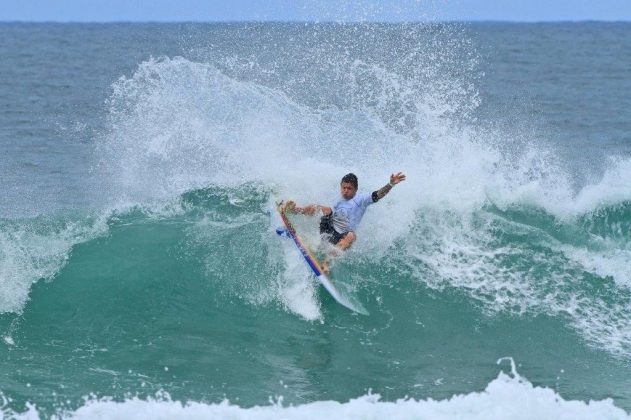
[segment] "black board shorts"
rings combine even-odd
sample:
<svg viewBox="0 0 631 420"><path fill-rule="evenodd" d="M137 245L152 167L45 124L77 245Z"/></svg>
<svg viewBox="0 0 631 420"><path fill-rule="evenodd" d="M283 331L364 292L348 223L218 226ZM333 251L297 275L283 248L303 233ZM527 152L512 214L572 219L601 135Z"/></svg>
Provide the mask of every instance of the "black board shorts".
<svg viewBox="0 0 631 420"><path fill-rule="evenodd" d="M320 234L325 235L328 241L334 245L340 242L349 232L342 233L338 233L333 227L332 222L332 215L321 216L320 223Z"/></svg>

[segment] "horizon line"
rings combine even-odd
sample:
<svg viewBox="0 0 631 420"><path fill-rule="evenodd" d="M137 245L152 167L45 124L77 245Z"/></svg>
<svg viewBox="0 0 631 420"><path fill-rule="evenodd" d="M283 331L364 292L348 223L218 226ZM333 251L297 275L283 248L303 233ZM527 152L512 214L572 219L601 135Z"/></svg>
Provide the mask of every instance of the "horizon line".
<svg viewBox="0 0 631 420"><path fill-rule="evenodd" d="M344 21L326 20L217 20L102 20L104 21L93 20L17 20L0 20L0 24L12 23L29 24L48 24L52 23L59 24L217 24L221 23L228 24L241 24L248 23L252 24L271 23L302 24L365 24L369 23L382 24L402 24L421 23L425 24L442 23L508 23L531 24L554 23L631 23L631 19L604 20L602 19L587 19L531 20L493 19L470 19L472 20L458 19L428 20L371 20L367 21L355 20Z"/></svg>

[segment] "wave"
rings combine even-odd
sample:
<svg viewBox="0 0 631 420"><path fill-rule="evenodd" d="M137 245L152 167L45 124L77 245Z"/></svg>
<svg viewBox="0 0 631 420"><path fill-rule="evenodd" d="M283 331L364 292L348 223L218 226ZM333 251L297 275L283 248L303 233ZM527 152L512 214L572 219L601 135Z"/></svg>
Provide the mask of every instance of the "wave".
<svg viewBox="0 0 631 420"><path fill-rule="evenodd" d="M557 217L540 208L514 206L502 210L490 203L475 211L464 213L447 208L424 207L415 212L408 229L400 226L393 229L391 220L379 217L378 203L359 230L357 245L334 265L334 277L372 313L384 310L372 296L384 296L392 282L412 291L419 285L438 290L453 289L480 303L482 310L493 316L509 314L525 317L544 315L561 318L590 344L621 356L631 355L631 335L626 327L631 319L627 237L623 235L594 235L596 220L599 231L615 231L624 218L626 204L621 203L571 219ZM83 282L103 278L108 282L124 282L125 278L135 279L135 286L152 290L156 271L178 277L184 273L198 287L211 286L212 296L224 296L255 307L280 307L310 320L321 319L325 313L317 287L303 263L274 234L273 200L280 193L262 184L248 184L238 187L212 187L190 191L163 207L136 207L70 223L64 219L49 221L36 230L32 220L2 225L0 232L4 238L0 254L4 259L2 312L21 312L34 281L64 276L66 288L80 287ZM319 241L315 218L299 218L296 222L307 240L317 247ZM416 311L411 301L408 311ZM385 203L386 212L393 203Z"/></svg>
<svg viewBox="0 0 631 420"><path fill-rule="evenodd" d="M169 418L176 419L209 418L260 419L275 419L280 417L288 419L312 419L326 418L353 419L414 418L453 419L466 418L475 419L538 418L591 419L595 418L628 419L631 415L614 405L611 399L595 401L566 400L553 389L535 386L516 372L514 362L510 359L512 370L510 374L502 372L480 392L458 395L443 400L402 398L392 402L382 401L379 394L368 394L346 402L320 401L293 406L284 406L282 397L278 397L267 406L241 407L226 400L219 403L189 402L172 401L168 393L160 392L155 398L143 399L131 396L123 401L115 401L109 398L86 397L84 405L75 410L60 409L52 418L92 419L96 417L104 419ZM19 413L3 407L4 416L20 419L40 419L37 405L27 404L27 411Z"/></svg>

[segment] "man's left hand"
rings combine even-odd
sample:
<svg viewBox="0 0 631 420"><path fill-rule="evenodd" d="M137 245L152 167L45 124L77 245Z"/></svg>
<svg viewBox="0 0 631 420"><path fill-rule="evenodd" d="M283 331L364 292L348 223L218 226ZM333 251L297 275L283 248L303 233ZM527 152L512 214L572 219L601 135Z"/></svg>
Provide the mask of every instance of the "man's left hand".
<svg viewBox="0 0 631 420"><path fill-rule="evenodd" d="M399 172L395 174L391 174L390 179L390 185L395 185L405 180L406 178L406 176L401 172Z"/></svg>

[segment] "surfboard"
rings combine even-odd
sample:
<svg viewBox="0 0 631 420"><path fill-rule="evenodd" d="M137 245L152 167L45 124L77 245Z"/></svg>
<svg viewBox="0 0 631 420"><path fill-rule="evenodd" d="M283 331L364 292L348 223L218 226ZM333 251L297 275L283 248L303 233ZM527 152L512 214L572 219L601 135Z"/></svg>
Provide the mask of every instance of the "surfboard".
<svg viewBox="0 0 631 420"><path fill-rule="evenodd" d="M355 312L368 315L366 310L352 303L348 298L343 295L330 278L326 275L322 269L320 262L316 259L311 251L297 233L293 225L284 212L282 208L282 201L276 203L277 208L284 226L283 228L276 228L277 235L290 238L299 250L303 258L315 276L318 281L325 289L338 303Z"/></svg>

